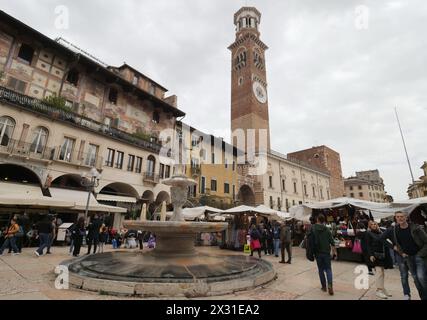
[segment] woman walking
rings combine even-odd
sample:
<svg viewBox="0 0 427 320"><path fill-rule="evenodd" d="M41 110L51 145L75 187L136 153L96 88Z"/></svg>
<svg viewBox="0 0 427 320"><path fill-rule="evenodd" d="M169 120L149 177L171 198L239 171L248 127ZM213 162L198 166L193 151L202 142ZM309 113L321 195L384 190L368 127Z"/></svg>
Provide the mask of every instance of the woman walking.
<svg viewBox="0 0 427 320"><path fill-rule="evenodd" d="M386 248L384 242L380 238L382 232L378 225L375 221L369 221L367 234L366 239L367 239L366 244L367 253L369 257L369 266L375 268L376 282L377 287L376 296L382 299L386 299L391 296L387 291L384 286L384 280L385 276L384 269L393 269L393 264L388 248Z"/></svg>
<svg viewBox="0 0 427 320"><path fill-rule="evenodd" d="M254 223L251 227L250 234L251 239L250 242L251 252L251 256L253 256L253 252L256 251L257 251L260 259L261 259L261 246L260 241L261 235L257 228L255 224Z"/></svg>

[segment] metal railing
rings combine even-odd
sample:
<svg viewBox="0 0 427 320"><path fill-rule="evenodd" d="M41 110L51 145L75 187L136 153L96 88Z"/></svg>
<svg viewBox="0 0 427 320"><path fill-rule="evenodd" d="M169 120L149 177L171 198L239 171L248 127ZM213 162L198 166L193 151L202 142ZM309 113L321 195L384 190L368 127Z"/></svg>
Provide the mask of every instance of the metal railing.
<svg viewBox="0 0 427 320"><path fill-rule="evenodd" d="M27 110L38 113L44 114L56 120L70 123L94 132L101 133L105 135L134 145L154 152L159 153L162 146L159 144L141 139L125 132L77 114L71 111L67 111L53 107L45 103L41 100L24 95L11 90L4 87L0 86L0 101L8 102L19 106Z"/></svg>
<svg viewBox="0 0 427 320"><path fill-rule="evenodd" d="M103 158L99 156L95 156L92 154L84 153L75 151L69 152L60 147L53 149L54 151L51 160L65 162L75 165L79 166L94 167L99 170L101 170L103 165Z"/></svg>
<svg viewBox="0 0 427 320"><path fill-rule="evenodd" d="M30 143L20 141L11 139L7 141L2 141L6 145L0 145L0 152L7 153L8 155L19 156L27 157L33 159L48 160L52 160L54 155L55 149L44 146L37 145Z"/></svg>
<svg viewBox="0 0 427 320"><path fill-rule="evenodd" d="M146 182L157 183L159 183L160 180L159 175L152 172L144 172L143 176L143 180Z"/></svg>

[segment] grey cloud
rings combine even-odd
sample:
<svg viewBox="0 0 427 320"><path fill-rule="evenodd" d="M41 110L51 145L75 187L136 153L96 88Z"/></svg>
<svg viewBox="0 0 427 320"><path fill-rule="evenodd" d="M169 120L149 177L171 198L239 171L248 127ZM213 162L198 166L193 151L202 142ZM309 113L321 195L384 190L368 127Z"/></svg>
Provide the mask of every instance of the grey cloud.
<svg viewBox="0 0 427 320"><path fill-rule="evenodd" d="M344 175L348 176L359 170L378 168L382 173L388 192L396 198L406 198L406 190L410 178L394 114L394 107L398 106L415 174L422 175L419 167L427 158L425 146L427 110L427 80L425 76L427 61L427 38L422 35L427 28L427 2L420 0L407 1L367 0L350 1L334 0L288 0L284 1L270 0L236 1L223 0L207 1L195 0L175 1L171 0L149 1L130 0L114 1L0 0L1 8L51 37L63 36L110 64L117 65L125 61L168 88L172 94L177 94L180 108L188 113L185 121L205 132L214 133L227 138L230 134L230 54L226 48L234 41L233 13L246 4L256 6L262 13L261 38L270 48L267 53L270 117L273 149L286 153L320 144L327 144L341 153ZM54 6L66 4L70 9L70 30L56 30L54 26ZM357 30L354 25L355 9L357 5L366 5L370 10L369 29Z"/></svg>

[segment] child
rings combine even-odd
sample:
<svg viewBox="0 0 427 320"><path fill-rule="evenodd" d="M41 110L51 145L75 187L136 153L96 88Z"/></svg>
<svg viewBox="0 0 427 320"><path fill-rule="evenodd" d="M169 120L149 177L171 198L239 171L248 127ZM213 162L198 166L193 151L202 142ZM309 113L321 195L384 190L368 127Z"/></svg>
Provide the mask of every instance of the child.
<svg viewBox="0 0 427 320"><path fill-rule="evenodd" d="M152 249L155 248L155 240L156 240L154 235L151 232L148 242L148 248Z"/></svg>

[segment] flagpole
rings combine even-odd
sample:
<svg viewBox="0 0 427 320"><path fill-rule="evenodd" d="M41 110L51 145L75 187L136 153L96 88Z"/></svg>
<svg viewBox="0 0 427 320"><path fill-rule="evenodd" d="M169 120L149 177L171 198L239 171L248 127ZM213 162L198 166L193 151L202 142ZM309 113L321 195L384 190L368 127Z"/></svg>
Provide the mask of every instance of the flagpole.
<svg viewBox="0 0 427 320"><path fill-rule="evenodd" d="M404 137L398 114L397 109L397 107L395 107L395 111L396 117L398 124L402 140L406 157L410 173L411 175L412 183L415 187L415 181L412 169L410 162ZM418 196L418 191L417 194Z"/></svg>

